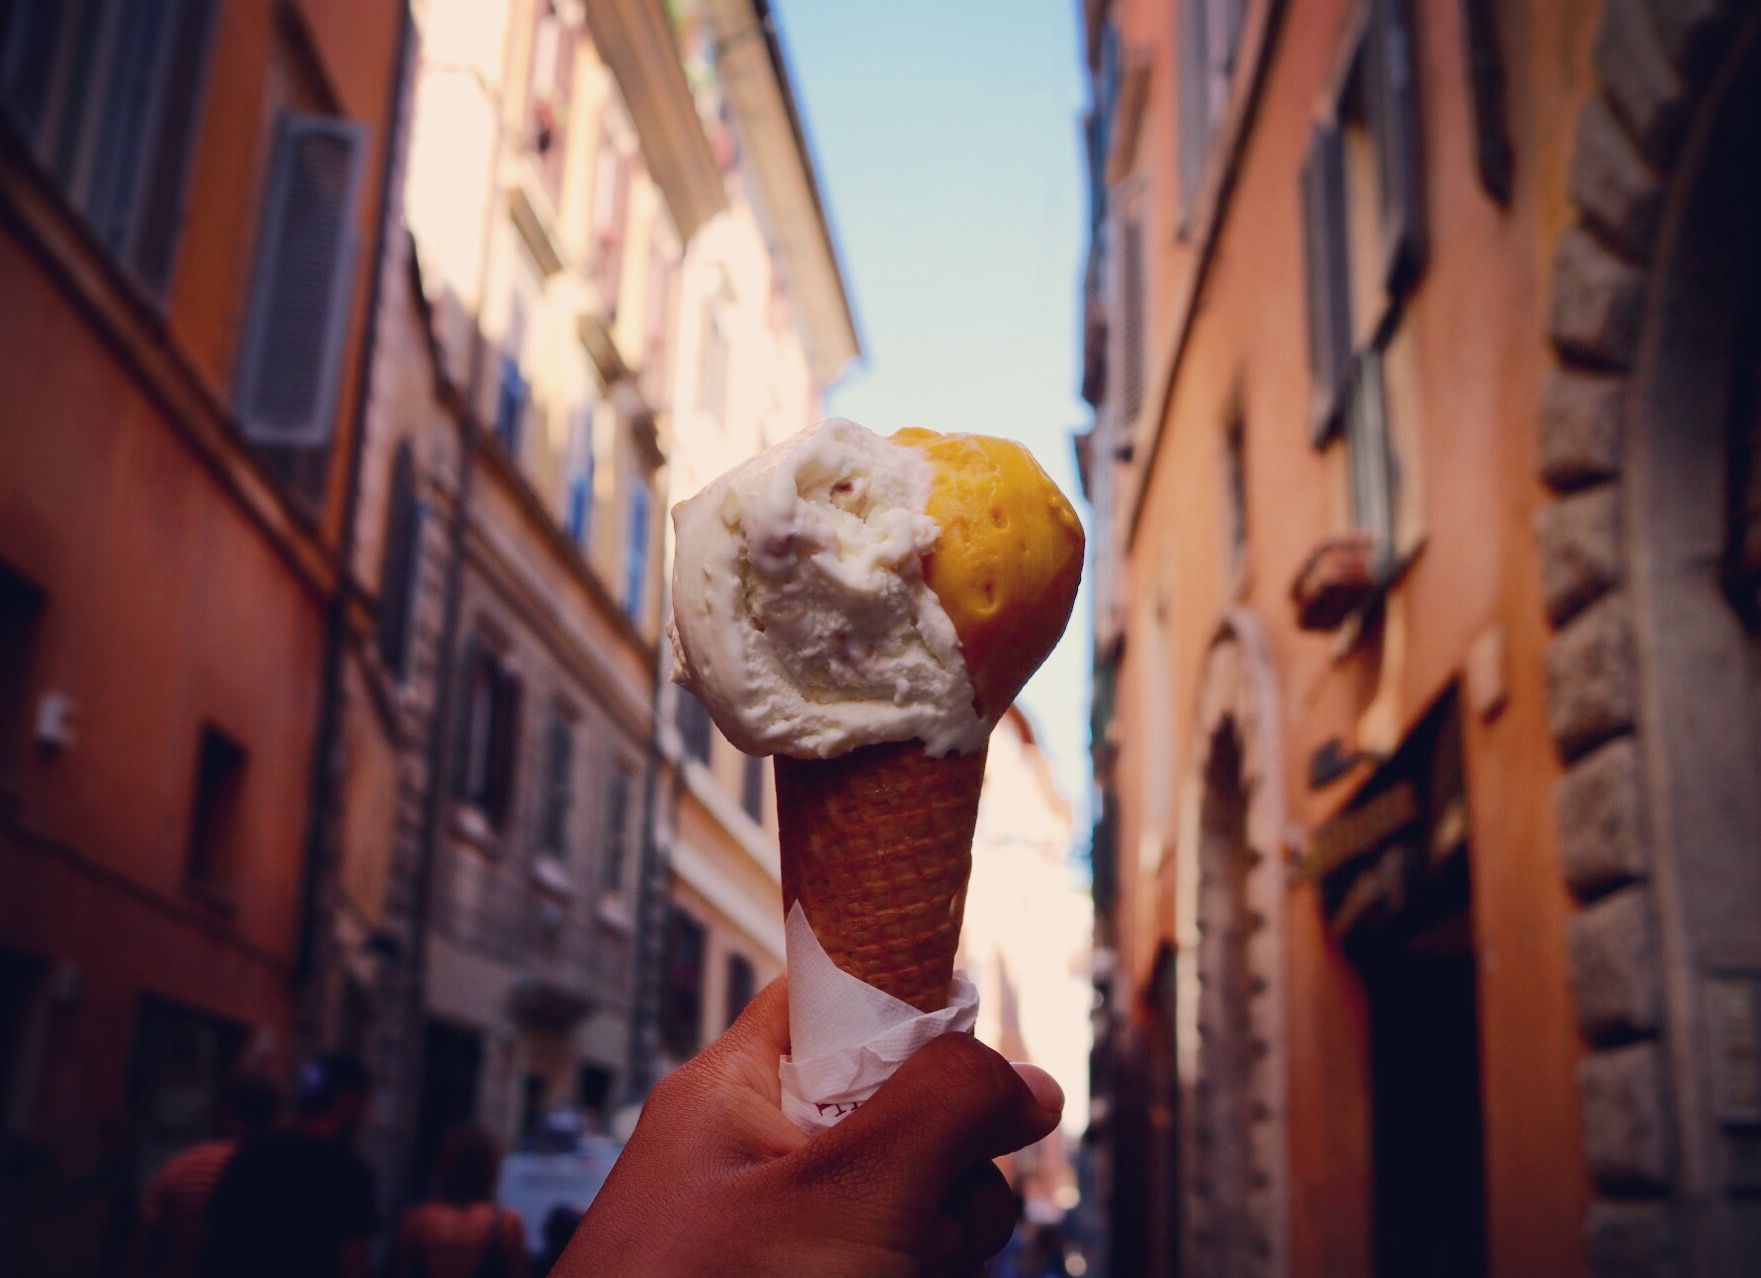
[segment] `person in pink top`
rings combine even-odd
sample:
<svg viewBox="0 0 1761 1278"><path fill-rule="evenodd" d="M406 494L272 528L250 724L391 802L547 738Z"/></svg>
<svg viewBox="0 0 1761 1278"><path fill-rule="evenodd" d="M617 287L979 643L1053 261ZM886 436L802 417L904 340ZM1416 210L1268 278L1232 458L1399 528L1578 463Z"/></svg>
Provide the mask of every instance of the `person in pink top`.
<svg viewBox="0 0 1761 1278"><path fill-rule="evenodd" d="M436 1198L408 1210L400 1222L396 1244L394 1278L529 1278L530 1270L520 1215L493 1202L502 1153L493 1135L479 1126L463 1126L452 1130L442 1141L436 1167Z"/></svg>

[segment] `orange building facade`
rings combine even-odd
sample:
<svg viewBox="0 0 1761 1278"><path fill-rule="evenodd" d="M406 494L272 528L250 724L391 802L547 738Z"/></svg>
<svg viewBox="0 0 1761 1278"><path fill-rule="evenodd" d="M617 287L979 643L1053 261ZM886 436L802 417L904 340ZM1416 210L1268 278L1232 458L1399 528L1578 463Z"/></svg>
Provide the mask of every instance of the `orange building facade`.
<svg viewBox="0 0 1761 1278"><path fill-rule="evenodd" d="M400 5L183 4L9 5L0 26L5 61L0 116L0 391L8 406L0 441L0 1095L6 1118L7 1166L0 1248L22 1273L114 1273L135 1191L165 1153L206 1133L214 1085L238 1064L283 1065L295 1038L310 927L306 849L328 624L338 576L402 21Z"/></svg>
<svg viewBox="0 0 1761 1278"><path fill-rule="evenodd" d="M1093 240L1085 291L1085 393L1096 419L1079 445L1095 523L1095 872L1102 995L1094 1130L1112 1213L1112 1273L1739 1274L1761 1251L1753 1182L1761 1135L1755 1032L1761 1017L1761 887L1756 656L1756 272L1738 228L1758 207L1751 140L1761 86L1754 5L1098 0L1081 6L1094 103L1087 124Z"/></svg>

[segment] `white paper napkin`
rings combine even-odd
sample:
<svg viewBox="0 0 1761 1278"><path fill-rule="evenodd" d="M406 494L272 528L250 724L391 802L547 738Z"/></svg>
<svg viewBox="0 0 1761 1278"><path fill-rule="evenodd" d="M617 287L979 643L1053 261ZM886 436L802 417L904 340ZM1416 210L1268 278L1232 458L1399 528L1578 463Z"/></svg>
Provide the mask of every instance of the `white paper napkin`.
<svg viewBox="0 0 1761 1278"><path fill-rule="evenodd" d="M954 973L948 1008L928 1014L838 968L824 951L797 900L787 915L785 936L789 986L791 1055L783 1057L779 1068L784 1114L808 1134L830 1128L871 1096L909 1056L937 1036L953 1032L970 1033L975 1023L978 1003L977 987L962 973Z"/></svg>

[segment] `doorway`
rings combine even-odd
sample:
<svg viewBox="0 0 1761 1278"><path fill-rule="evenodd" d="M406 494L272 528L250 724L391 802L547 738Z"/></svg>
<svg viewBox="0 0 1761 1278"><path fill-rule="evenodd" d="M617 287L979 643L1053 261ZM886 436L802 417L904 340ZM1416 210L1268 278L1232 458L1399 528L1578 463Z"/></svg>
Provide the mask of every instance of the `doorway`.
<svg viewBox="0 0 1761 1278"><path fill-rule="evenodd" d="M1315 854L1323 869L1322 906L1361 982L1368 1022L1370 1190L1374 1273L1385 1278L1478 1278L1487 1272L1485 1179L1472 867L1459 693L1452 687L1444 691L1348 806L1315 837Z"/></svg>
<svg viewBox="0 0 1761 1278"><path fill-rule="evenodd" d="M480 1075L483 1059L483 1038L478 1032L437 1020L429 1020L424 1029L423 1066L411 1182L421 1192L428 1188L440 1143L452 1127L477 1119Z"/></svg>
<svg viewBox="0 0 1761 1278"><path fill-rule="evenodd" d="M1263 1233L1260 1205L1268 1179L1257 1164L1252 1139L1256 1074L1262 1069L1266 1046L1252 1025L1254 978L1249 965L1249 944L1262 919L1249 903L1248 877L1259 859L1248 840L1248 808L1240 740L1233 721L1225 721L1214 734L1204 774L1205 789L1200 818L1197 901L1199 987L1197 1037L1198 1071L1194 1097L1188 1254L1189 1267L1224 1278L1265 1273L1271 1256L1271 1242Z"/></svg>
<svg viewBox="0 0 1761 1278"><path fill-rule="evenodd" d="M1469 892L1466 858L1457 858L1445 880L1435 884L1424 914L1368 944L1356 953L1369 1008L1371 1048L1374 1253L1376 1274L1390 1277L1421 1274L1434 1278L1477 1278L1485 1273L1484 1175L1475 960L1469 924Z"/></svg>

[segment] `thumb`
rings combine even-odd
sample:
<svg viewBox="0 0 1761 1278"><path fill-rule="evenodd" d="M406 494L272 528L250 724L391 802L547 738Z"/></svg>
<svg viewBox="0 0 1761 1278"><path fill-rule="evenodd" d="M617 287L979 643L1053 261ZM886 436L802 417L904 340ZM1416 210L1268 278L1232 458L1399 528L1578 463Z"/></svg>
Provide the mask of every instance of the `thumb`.
<svg viewBox="0 0 1761 1278"><path fill-rule="evenodd" d="M816 1165L816 1175L847 1185L871 1201L914 1214L936 1210L955 1181L976 1165L1035 1142L1056 1127L1064 1103L1061 1088L1048 1074L1031 1065L1014 1066L967 1034L946 1034L932 1041L908 1059L872 1098L802 1151L800 1156Z"/></svg>

